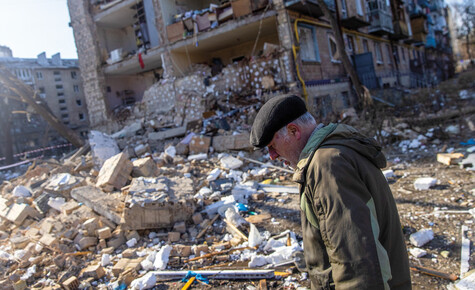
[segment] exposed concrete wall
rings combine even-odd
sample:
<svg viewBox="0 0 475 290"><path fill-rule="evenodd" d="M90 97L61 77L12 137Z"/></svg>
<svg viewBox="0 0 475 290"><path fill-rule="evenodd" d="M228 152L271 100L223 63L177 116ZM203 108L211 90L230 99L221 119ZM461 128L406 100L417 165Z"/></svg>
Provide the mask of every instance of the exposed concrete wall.
<svg viewBox="0 0 475 290"><path fill-rule="evenodd" d="M155 84L144 93L143 101L145 110L145 114L148 119L155 119L157 113L164 113L174 116L173 121L174 125L179 126L189 121L203 118L201 114L209 109L209 105L220 100L226 102L227 98L236 95L244 96L249 95L261 96L265 89L263 86L267 79L272 79L276 87L283 86L287 83L284 81L285 74L282 67L284 57L269 58L263 57L250 62L244 61L224 67L221 73L211 78L211 68L206 65L193 65L193 73L187 76L175 79L171 78L167 79ZM206 77L211 84L205 87L205 81Z"/></svg>
<svg viewBox="0 0 475 290"><path fill-rule="evenodd" d="M89 115L90 124L92 128L101 128L107 131L108 119L107 107L104 96L105 95L104 76L100 68L101 60L94 22L89 11L89 1L80 1L68 0L68 6L79 58L79 63Z"/></svg>

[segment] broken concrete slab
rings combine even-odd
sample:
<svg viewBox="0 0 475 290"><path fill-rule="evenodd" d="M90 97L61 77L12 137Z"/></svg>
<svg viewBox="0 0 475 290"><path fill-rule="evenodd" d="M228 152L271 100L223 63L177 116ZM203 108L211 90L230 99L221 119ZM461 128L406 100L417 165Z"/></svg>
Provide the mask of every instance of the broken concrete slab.
<svg viewBox="0 0 475 290"><path fill-rule="evenodd" d="M54 198L59 197L59 195L51 193L45 192L43 193L33 201L33 205L40 213L44 214L51 208L48 204L50 198Z"/></svg>
<svg viewBox="0 0 475 290"><path fill-rule="evenodd" d="M105 161L113 156L117 155L120 151L116 141L111 137L99 131L91 130L89 137L89 143L91 147L91 150L94 161L95 168L98 170L102 167Z"/></svg>
<svg viewBox="0 0 475 290"><path fill-rule="evenodd" d="M128 159L128 155L126 153L122 152L110 158L105 162L100 171L97 179L96 186L97 186L108 192L112 191L114 189L121 189L127 182L133 167L132 162Z"/></svg>
<svg viewBox="0 0 475 290"><path fill-rule="evenodd" d="M186 131L186 126L184 126L180 127L174 128L159 132L151 132L148 134L148 138L151 140L162 140L174 137L182 136L185 135Z"/></svg>
<svg viewBox="0 0 475 290"><path fill-rule="evenodd" d="M71 191L71 197L90 208L99 214L105 217L110 220L116 224L120 224L121 219L119 213L115 211L122 207L122 194L120 193L105 194L102 190L96 187L92 186L84 186L76 188Z"/></svg>
<svg viewBox="0 0 475 290"><path fill-rule="evenodd" d="M178 222L190 220L196 206L192 197L194 193L193 180L183 177L176 177L170 178L164 177L150 178L140 177L132 180L125 203L123 218L123 229L136 229L164 228L173 227L176 222Z"/></svg>
<svg viewBox="0 0 475 290"><path fill-rule="evenodd" d="M140 120L126 126L121 130L111 135L112 138L129 138L135 136L137 132L138 131L142 129L142 123L144 123Z"/></svg>
<svg viewBox="0 0 475 290"><path fill-rule="evenodd" d="M246 150L252 148L249 141L250 136L251 135L247 132L236 135L232 135L214 136L212 142L212 146L216 152L222 152L230 150Z"/></svg>
<svg viewBox="0 0 475 290"><path fill-rule="evenodd" d="M24 221L25 219L29 217L36 218L40 218L41 214L39 213L33 208L26 204L18 204L16 203L12 205L12 206L9 210L7 216L6 214L6 218L17 225L21 225Z"/></svg>
<svg viewBox="0 0 475 290"><path fill-rule="evenodd" d="M59 194L67 198L71 197L70 196L70 192L73 188L85 185L85 179L82 177L74 176L68 173L61 173L55 175L45 182L42 186L46 192Z"/></svg>

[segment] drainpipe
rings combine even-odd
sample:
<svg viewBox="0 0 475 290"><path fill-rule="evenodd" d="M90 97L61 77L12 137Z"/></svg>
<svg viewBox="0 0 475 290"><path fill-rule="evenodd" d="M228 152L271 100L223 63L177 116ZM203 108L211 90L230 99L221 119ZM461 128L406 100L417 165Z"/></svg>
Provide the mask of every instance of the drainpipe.
<svg viewBox="0 0 475 290"><path fill-rule="evenodd" d="M299 66L297 58L297 50L300 50L300 45L296 46L295 44L292 44L292 51L293 53L297 76L302 85L303 95L308 108L308 95L305 83L300 73ZM295 20L294 25L294 29L296 40L297 43L300 44L299 38L298 27L298 22L307 22L311 23L311 22L304 19L299 18Z"/></svg>

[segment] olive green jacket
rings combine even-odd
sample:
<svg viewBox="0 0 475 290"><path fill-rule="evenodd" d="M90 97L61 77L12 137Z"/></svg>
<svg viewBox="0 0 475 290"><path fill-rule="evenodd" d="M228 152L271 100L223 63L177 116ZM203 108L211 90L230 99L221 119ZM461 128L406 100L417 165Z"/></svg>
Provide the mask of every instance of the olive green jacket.
<svg viewBox="0 0 475 290"><path fill-rule="evenodd" d="M314 132L302 152L293 179L300 184L303 236L305 257L313 289L410 289L411 285L407 252L396 205L388 184L380 169L386 166L386 160L379 146L374 139L363 136L350 126L331 124Z"/></svg>

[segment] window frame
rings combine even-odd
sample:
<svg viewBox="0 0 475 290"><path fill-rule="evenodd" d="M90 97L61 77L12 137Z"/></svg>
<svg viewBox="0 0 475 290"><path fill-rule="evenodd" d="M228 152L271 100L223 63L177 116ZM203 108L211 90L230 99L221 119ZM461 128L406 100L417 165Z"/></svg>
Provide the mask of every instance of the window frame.
<svg viewBox="0 0 475 290"><path fill-rule="evenodd" d="M376 42L374 42L374 46L376 61L377 64L380 65L384 64L383 59L381 47L380 43Z"/></svg>
<svg viewBox="0 0 475 290"><path fill-rule="evenodd" d="M316 62L320 63L321 59L319 51L318 43L316 35L316 27L308 24L300 23L298 23L298 28L309 29L311 32L313 48L315 55L315 59L304 59L302 53L302 44L301 46L302 39L303 38L299 37L299 44L298 42L300 53L299 52L300 59L304 62ZM299 30L299 36L301 35Z"/></svg>
<svg viewBox="0 0 475 290"><path fill-rule="evenodd" d="M329 48L329 52L330 58L332 63L341 63L340 56L338 52L338 48L336 44L336 40L334 40L334 35L330 32L328 32L327 35L328 44ZM334 43L335 49L335 53L337 56L335 57L333 52L332 51L332 42Z"/></svg>

